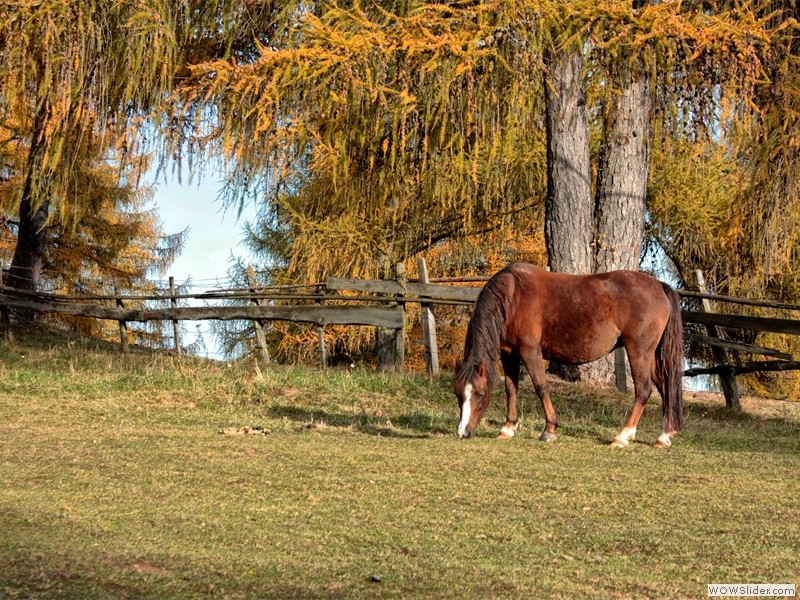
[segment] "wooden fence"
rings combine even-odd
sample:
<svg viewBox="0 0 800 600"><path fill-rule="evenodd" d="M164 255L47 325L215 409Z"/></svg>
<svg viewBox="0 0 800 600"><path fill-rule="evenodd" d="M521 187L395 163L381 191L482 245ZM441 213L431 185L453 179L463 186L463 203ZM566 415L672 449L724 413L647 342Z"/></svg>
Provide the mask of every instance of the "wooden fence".
<svg viewBox="0 0 800 600"><path fill-rule="evenodd" d="M375 280L329 277L324 284L260 287L251 279L249 287L198 294L177 294L173 284L169 296L135 296L111 295L73 296L42 293L35 294L0 286L0 327L5 332L4 340L13 339L8 309L17 309L112 320L119 322L122 350L127 351L127 323L133 321L169 320L175 323L182 320L252 320L256 325L257 335L264 321L284 321L317 324L321 365L325 367L326 361L323 328L328 325L358 325L375 327L384 332L386 352L379 356L379 370L402 370L405 334L405 304L421 303L423 332L427 370L431 375L439 372L434 309L436 305L473 305L486 278L454 278L430 282L424 260L419 259L419 280L406 279L404 265L398 265L395 279ZM759 371L779 371L800 369L800 363L790 355L777 350L725 339L724 329L730 328L753 331L800 335L800 320L733 315L711 312L711 301L800 311L800 306L714 295L705 290L702 274L698 272L697 290L679 290L681 297L699 299L702 310L682 312L684 322L704 325L708 334L686 333L686 339L713 348L716 365L708 367L689 368L684 376L719 375L728 406L736 408L739 404L735 375ZM177 302L191 299L222 302L232 300L247 301L249 304L182 307ZM125 301L169 301L170 308L125 308ZM732 360L731 352L768 356L771 360L737 362ZM257 339L263 362L270 360L263 333ZM618 373L625 373L619 366L625 353L617 352ZM175 326L176 350L180 350L177 326ZM624 388L624 378L617 376L618 386ZM331 305L330 301L344 301L348 303Z"/></svg>

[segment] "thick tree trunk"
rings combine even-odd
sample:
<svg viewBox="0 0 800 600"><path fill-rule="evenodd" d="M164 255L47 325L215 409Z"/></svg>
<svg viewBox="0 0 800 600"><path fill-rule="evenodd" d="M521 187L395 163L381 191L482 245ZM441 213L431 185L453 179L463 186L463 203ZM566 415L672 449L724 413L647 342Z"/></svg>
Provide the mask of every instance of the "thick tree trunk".
<svg viewBox="0 0 800 600"><path fill-rule="evenodd" d="M586 109L586 95L583 79L583 56L581 47L577 46L567 51L545 56L547 80L545 86L548 182L545 212L545 237L550 269L555 272L579 274L590 274L593 269L593 204L591 192L590 158ZM549 372L569 380L582 379L579 367L550 363Z"/></svg>
<svg viewBox="0 0 800 600"><path fill-rule="evenodd" d="M20 207L18 239L11 265L6 275L5 284L11 287L28 291L37 291L39 284L43 259L46 247L45 238L45 228L50 202L46 200L37 207L32 204L31 199L28 197L23 199Z"/></svg>
<svg viewBox="0 0 800 600"><path fill-rule="evenodd" d="M549 78L545 88L548 164L548 187L545 216L545 236L551 270L558 272L590 273L621 269L638 270L645 222L646 193L649 170L650 119L653 101L648 79L642 69L633 69L620 83L620 93L611 107L602 145L596 195L593 199L584 88L582 79L583 57L581 46L576 46L570 51L544 57ZM551 367L551 371L569 378L614 383L614 363L611 357L576 369ZM633 7L635 11L649 4L657 4L658 0L634 0Z"/></svg>
<svg viewBox="0 0 800 600"><path fill-rule="evenodd" d="M649 168L650 142L650 115L652 104L652 96L647 79L641 74L632 76L623 88L612 113L602 151L597 194L596 217L596 251L595 272L604 272L621 269L638 270L645 224L646 196Z"/></svg>
<svg viewBox="0 0 800 600"><path fill-rule="evenodd" d="M610 111L600 157L595 217L595 272L606 272L619 269L638 270L645 224L646 196L649 168L650 140L650 114L653 101L649 82L642 71L626 74L621 91ZM592 381L613 384L615 380L614 357L610 355L587 366L586 377Z"/></svg>
<svg viewBox="0 0 800 600"><path fill-rule="evenodd" d="M586 107L586 94L583 82L583 55L579 46L566 52L546 57L546 66L549 76L545 86L548 182L545 213L545 236L550 268L555 272L582 274L593 272L593 203L591 195L591 178Z"/></svg>
<svg viewBox="0 0 800 600"><path fill-rule="evenodd" d="M639 71L628 76L610 113L601 153L596 198L592 199L585 97L582 81L582 54L578 50L547 59L550 79L545 91L547 118L548 168L548 190L545 219L545 233L551 269L556 272L589 273L623 269L638 270L645 222L646 194L649 166L651 94L647 78ZM615 379L613 354L578 369L553 365L550 371L569 379L589 380L613 384Z"/></svg>
<svg viewBox="0 0 800 600"><path fill-rule="evenodd" d="M42 174L45 145L43 140L45 123L49 109L47 104L39 109L35 120L31 144L26 165L25 176L20 202L18 235L14 255L9 269L5 276L4 285L28 291L36 291L39 286L43 260L46 248L46 234L45 227L49 211L49 195L42 181ZM29 311L19 311L18 316L21 320L28 321L33 319L33 313Z"/></svg>

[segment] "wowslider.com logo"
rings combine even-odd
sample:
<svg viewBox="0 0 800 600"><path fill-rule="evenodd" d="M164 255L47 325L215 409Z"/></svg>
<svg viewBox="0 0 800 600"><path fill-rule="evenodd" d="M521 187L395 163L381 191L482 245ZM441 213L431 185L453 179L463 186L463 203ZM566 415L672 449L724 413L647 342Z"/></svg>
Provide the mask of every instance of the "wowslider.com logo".
<svg viewBox="0 0 800 600"><path fill-rule="evenodd" d="M708 597L795 597L795 584L708 584Z"/></svg>

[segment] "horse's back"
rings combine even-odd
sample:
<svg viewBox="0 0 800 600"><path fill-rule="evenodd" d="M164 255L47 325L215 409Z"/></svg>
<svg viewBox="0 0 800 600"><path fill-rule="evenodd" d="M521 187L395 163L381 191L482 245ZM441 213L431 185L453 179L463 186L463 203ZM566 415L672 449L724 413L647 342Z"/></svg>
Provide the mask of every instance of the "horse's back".
<svg viewBox="0 0 800 600"><path fill-rule="evenodd" d="M632 309L641 310L643 302L655 302L663 307L667 305L662 283L649 275L638 271L622 270L586 275L580 275L553 273L526 263L514 263L508 267L509 272L514 274L519 292L530 300L538 299L540 303L549 303L575 314L593 314L600 308L617 307L625 311Z"/></svg>
<svg viewBox="0 0 800 600"><path fill-rule="evenodd" d="M592 361L606 354L618 344L620 339L642 339L644 343L650 344L658 342L669 318L670 304L661 283L649 275L633 271L618 271L587 275L574 275L553 273L522 263L516 263L508 268L515 278L515 307L514 329L521 334L519 343L539 343L544 357L565 362L579 363Z"/></svg>

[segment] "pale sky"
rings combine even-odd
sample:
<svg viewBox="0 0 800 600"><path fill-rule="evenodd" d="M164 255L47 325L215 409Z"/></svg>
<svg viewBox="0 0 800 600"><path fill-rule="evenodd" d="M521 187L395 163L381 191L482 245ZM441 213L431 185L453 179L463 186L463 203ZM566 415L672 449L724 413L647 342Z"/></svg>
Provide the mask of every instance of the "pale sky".
<svg viewBox="0 0 800 600"><path fill-rule="evenodd" d="M211 289L228 287L227 276L231 254L242 257L247 257L247 251L241 244L245 222L254 220L256 211L252 204L245 207L238 219L236 209L223 210L222 203L216 199L221 183L212 181L178 184L176 180L165 183L160 180L156 187L155 200L165 232L171 234L189 228L185 248L166 275L175 277L176 284L182 284L191 277L192 286L186 293L200 293ZM222 358L214 345L214 341L209 333L209 322L182 322L185 332L182 346L193 342L198 334L202 334L211 358Z"/></svg>

